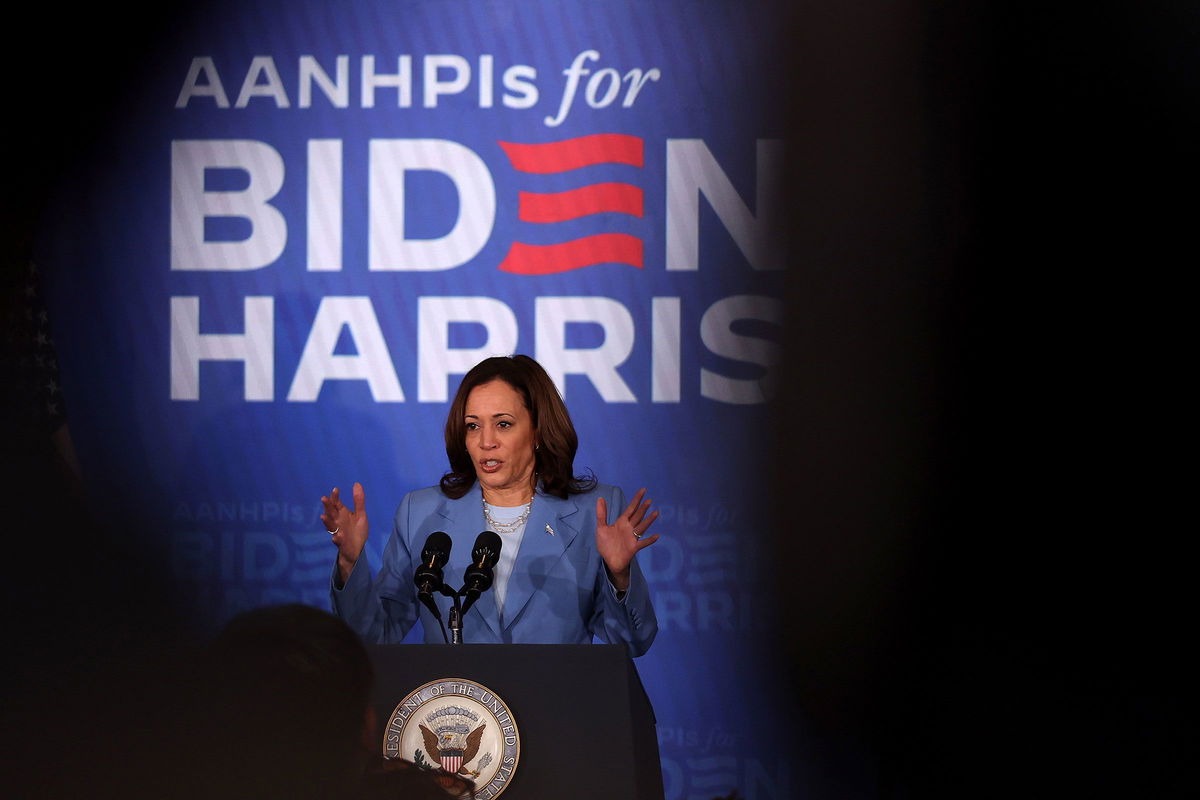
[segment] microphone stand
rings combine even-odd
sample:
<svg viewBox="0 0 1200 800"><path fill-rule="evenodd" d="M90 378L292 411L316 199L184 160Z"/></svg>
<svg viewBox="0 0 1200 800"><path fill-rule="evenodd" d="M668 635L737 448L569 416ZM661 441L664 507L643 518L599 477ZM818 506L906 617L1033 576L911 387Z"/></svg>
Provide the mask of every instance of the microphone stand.
<svg viewBox="0 0 1200 800"><path fill-rule="evenodd" d="M485 590L491 588L494 577L493 568L496 562L501 545L498 535L491 531L481 533L472 552L473 560L464 573L465 584L456 592L443 584L441 590L443 594L452 598L453 605L449 613L450 644L463 644L462 631L464 615ZM468 599L465 605L460 602L464 596Z"/></svg>
<svg viewBox="0 0 1200 800"><path fill-rule="evenodd" d="M469 582L462 587L459 591L455 592L445 586L442 593L452 598L453 605L449 612L449 627L451 634L450 644L462 644L462 627L463 615L478 598L482 592L490 588L491 582L489 578L487 586L481 589L470 586ZM468 598L465 606L461 603L463 597Z"/></svg>
<svg viewBox="0 0 1200 800"><path fill-rule="evenodd" d="M448 614L448 625L450 632L450 644L458 645L463 644L462 633L462 619L461 596L459 593L445 592L452 598L453 604Z"/></svg>
<svg viewBox="0 0 1200 800"><path fill-rule="evenodd" d="M461 599L471 593L466 585L457 592L443 582L435 589L441 594L451 599L452 605L449 610L447 623L443 624L441 615L437 613L437 608L430 598L426 605L431 608L442 629L443 637L447 644L464 644L462 636L464 608ZM475 596L468 601L467 608L476 600L480 592L476 589ZM449 638L447 641L447 627L449 631ZM427 602L423 596L421 602Z"/></svg>

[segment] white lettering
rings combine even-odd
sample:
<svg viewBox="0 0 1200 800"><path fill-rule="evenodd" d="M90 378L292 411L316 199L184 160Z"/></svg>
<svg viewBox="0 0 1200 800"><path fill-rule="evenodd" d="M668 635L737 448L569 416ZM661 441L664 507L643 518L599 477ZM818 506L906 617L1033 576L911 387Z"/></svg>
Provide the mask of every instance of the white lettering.
<svg viewBox="0 0 1200 800"><path fill-rule="evenodd" d="M628 81L629 85L622 103L622 107L632 107L645 84L651 80L658 81L662 75L658 68L652 68L644 72L640 69L634 68L625 74L623 80Z"/></svg>
<svg viewBox="0 0 1200 800"><path fill-rule="evenodd" d="M588 79L584 94L587 104L593 108L607 108L617 99L623 81L628 81L629 85L621 104L625 108L632 107L648 81L658 81L662 72L656 68L645 70L638 68L631 69L623 76L614 68L606 67L597 71ZM569 114L581 81L591 71L584 66L588 61L598 61L601 55L595 50L585 50L577 54L572 63L563 73L566 79L557 114L553 117L547 116L543 119L545 126L556 127L561 124Z"/></svg>
<svg viewBox="0 0 1200 800"><path fill-rule="evenodd" d="M648 361L642 389L651 403L680 403L683 395L682 331L685 324L681 297L653 297L636 324L630 310L616 299L600 296L534 297L532 349L561 393L566 394L567 375L584 375L605 403L639 402L623 373L633 352L638 327L651 341L639 351ZM515 353L522 335L516 311L500 299L484 296L419 296L405 315L416 320L415 351L405 361L415 373L419 403L445 403L453 389L452 379L486 357ZM376 402L402 402L406 399L370 296L326 296L318 308L287 393L288 402L317 402L325 380L365 380ZM690 379L687 386L709 400L736 405L762 404L771 398L778 375L774 372L779 353L776 332L783 319L783 303L768 296L735 295L716 300L698 319L699 341L715 357L737 363L724 367L699 367L698 388ZM273 298L246 298L244 334L200 334L197 297L171 299L171 398L191 401L199 398L199 362L203 360L240 360L246 363L246 399L271 400L273 391ZM670 556L668 550L655 550L643 568L649 571L676 569L669 559L661 564L655 554ZM699 526L696 509L680 509L677 521ZM469 337L456 342L457 326L475 326ZM729 523L714 513L705 527ZM339 341L353 344L338 354Z"/></svg>
<svg viewBox="0 0 1200 800"><path fill-rule="evenodd" d="M300 108L311 108L312 86L315 81L335 108L347 108L349 104L349 56L339 54L336 58L336 80L331 80L328 74L312 55L302 55L299 60L298 68L299 78L299 99L298 104Z"/></svg>
<svg viewBox="0 0 1200 800"><path fill-rule="evenodd" d="M671 270L697 270L699 266L699 196L703 194L752 267L757 270L782 269L782 261L775 237L775 183L782 171L782 144L777 140L759 140L757 147L757 167L756 216L750 212L704 142L698 139L668 139L667 147L666 269Z"/></svg>
<svg viewBox="0 0 1200 800"><path fill-rule="evenodd" d="M597 71L589 80L585 92L585 98L589 106L593 108L603 108L609 106L615 99L619 91L621 79L618 72L612 68L605 68ZM607 79L607 85L602 96L597 98L598 93Z"/></svg>
<svg viewBox="0 0 1200 800"><path fill-rule="evenodd" d="M422 80L416 88L423 108L438 108L438 97L464 93L475 79L478 84L478 108L495 107L497 65L495 56L487 53L478 55L477 72L472 76L472 62L463 55L442 53L421 56ZM294 90L297 94L297 108L306 109L313 107L314 87L334 108L345 109L350 107L352 57L344 54L335 55L333 75L312 53L297 56ZM357 56L359 87L358 104L363 109L376 108L377 89L396 89L396 108L412 108L414 101L414 55L396 55L395 72L378 72L376 55ZM289 92L273 56L254 56L247 66L234 108L246 108L254 97L270 97L278 109L292 108ZM187 108L192 98L212 97L216 108L229 109L230 102L212 56L192 57L174 108ZM539 93L536 85L537 71L531 65L520 64L505 68L500 74L504 92L501 99L507 108L526 109L538 104ZM658 70L633 69L618 79L630 82L621 105L630 107L647 81L659 79ZM589 85L592 97L601 90L607 106L612 102L614 69L607 69ZM563 114L568 112L577 86L572 86ZM576 78L587 74L584 69Z"/></svg>
<svg viewBox="0 0 1200 800"><path fill-rule="evenodd" d="M429 271L450 269L468 262L483 248L492 232L496 207L495 189L489 169L475 152L456 142L441 139L371 140L369 147L369 201L368 264L371 271ZM459 214L451 231L441 238L421 240L406 239L404 220L405 198L404 177L407 170L429 170L443 173L453 181L459 196Z"/></svg>
<svg viewBox="0 0 1200 800"><path fill-rule="evenodd" d="M651 336L651 401L658 403L678 403L681 397L681 348L680 297L656 297L652 299L651 314L652 319Z"/></svg>
<svg viewBox="0 0 1200 800"><path fill-rule="evenodd" d="M274 343L273 297L246 297L243 302L244 334L200 334L199 329L199 297L171 297L170 310L170 394L172 400L199 401L200 361L243 361L244 397L246 401L269 401L273 399Z"/></svg>
<svg viewBox="0 0 1200 800"><path fill-rule="evenodd" d="M340 271L342 266L343 194L343 157L341 140L309 140L308 145L307 235L307 270L312 271Z"/></svg>
<svg viewBox="0 0 1200 800"><path fill-rule="evenodd" d="M592 50L586 50L578 53L570 67L562 72L567 79L557 115L553 118L548 116L544 118L544 122L547 126L556 127L562 123L567 117L581 78L590 72L582 65L587 61L596 61L600 57L598 51Z"/></svg>
<svg viewBox="0 0 1200 800"><path fill-rule="evenodd" d="M443 402L448 399L447 380L450 375L463 375L478 362L489 356L510 354L516 351L518 336L517 320L511 309L501 301L487 297L420 297L418 303L418 401L423 402ZM452 349L449 344L450 323L472 323L485 326L488 338L481 347Z"/></svg>
<svg viewBox="0 0 1200 800"><path fill-rule="evenodd" d="M767 369L766 375L758 379L742 379L727 377L706 369L701 369L701 395L717 401L733 404L755 404L767 402L774 386L774 374L768 369L777 361L779 348L774 342L734 333L730 327L736 320L763 320L777 325L782 323L783 307L779 300L761 296L740 295L728 297L714 303L703 315L700 326L701 340L708 349L717 355L734 360L755 364Z"/></svg>
<svg viewBox="0 0 1200 800"><path fill-rule="evenodd" d="M536 357L565 397L565 376L570 373L587 375L605 402L636 402L635 396L617 370L631 353L634 341L634 327L632 317L624 305L610 298L595 296L591 297L537 297L535 304L536 327L535 338ZM604 331L604 342L596 348L567 348L566 343L567 323L597 323Z"/></svg>
<svg viewBox="0 0 1200 800"><path fill-rule="evenodd" d="M253 58L244 80L241 90L235 104L235 108L245 108L252 97L261 96L274 98L277 108L288 108L290 103L281 81L279 73L271 56L257 56ZM258 83L260 76L265 76L266 83Z"/></svg>
<svg viewBox="0 0 1200 800"><path fill-rule="evenodd" d="M428 55L424 57L423 68L424 85L423 102L425 108L436 108L438 95L459 94L468 87L470 80L470 66L466 59L459 55ZM453 77L446 81L440 80L438 71L444 67L453 71Z"/></svg>
<svg viewBox="0 0 1200 800"><path fill-rule="evenodd" d="M284 163L279 153L266 143L250 140L187 140L172 142L171 159L170 257L172 270L199 270L232 271L257 269L275 261L283 252L287 237L287 227L283 215L267 202L281 190L284 179ZM251 234L246 240L232 242L205 240L204 222L207 217L238 217L251 221ZM249 185L242 191L205 191L205 172L209 169L240 169L249 175Z"/></svg>
<svg viewBox="0 0 1200 800"><path fill-rule="evenodd" d="M393 87L397 89L397 107L406 108L410 107L412 102L412 76L411 55L402 55L397 57L397 74L375 74L375 57L371 55L362 56L361 67L361 107L366 108L373 108L375 104L375 88L380 87Z"/></svg>
<svg viewBox="0 0 1200 800"><path fill-rule="evenodd" d="M369 297L327 297L322 299L287 397L289 402L316 402L325 380L366 380L375 402L404 402L404 396L372 305ZM335 355L334 351L343 326L347 327L357 350L355 355Z"/></svg>
<svg viewBox="0 0 1200 800"><path fill-rule="evenodd" d="M479 61L479 108L491 108L493 104L493 90L494 60L492 55L482 54Z"/></svg>
<svg viewBox="0 0 1200 800"><path fill-rule="evenodd" d="M537 76L536 69L527 65L516 65L505 70L502 80L506 91L503 97L503 103L507 108L522 109L530 108L538 102L539 94L535 81Z"/></svg>
<svg viewBox="0 0 1200 800"><path fill-rule="evenodd" d="M213 97L218 108L229 108L229 101L220 79L212 57L194 57L191 62L182 87L175 104L175 108L186 108L191 97ZM197 82L201 74L205 75L207 81L204 85Z"/></svg>

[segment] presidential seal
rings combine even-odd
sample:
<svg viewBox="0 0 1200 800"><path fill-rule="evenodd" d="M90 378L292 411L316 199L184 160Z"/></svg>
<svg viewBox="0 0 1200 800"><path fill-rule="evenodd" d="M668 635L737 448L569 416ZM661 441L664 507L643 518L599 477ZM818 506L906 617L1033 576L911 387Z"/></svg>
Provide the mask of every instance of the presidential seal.
<svg viewBox="0 0 1200 800"><path fill-rule="evenodd" d="M405 758L426 769L435 769L472 780L476 786L475 796L481 800L489 800L501 794L511 782L519 760L520 738L516 723L508 706L490 690L475 681L458 678L444 678L427 683L412 692L395 707L384 730L383 755L387 758Z"/></svg>

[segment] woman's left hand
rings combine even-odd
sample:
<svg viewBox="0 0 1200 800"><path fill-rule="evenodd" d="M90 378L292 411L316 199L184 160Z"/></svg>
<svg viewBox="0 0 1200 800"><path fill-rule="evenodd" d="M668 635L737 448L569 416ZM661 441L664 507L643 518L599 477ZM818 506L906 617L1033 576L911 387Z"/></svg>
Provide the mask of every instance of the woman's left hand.
<svg viewBox="0 0 1200 800"><path fill-rule="evenodd" d="M596 511L597 518L596 531L596 541L597 549L609 572L613 584L618 591L625 591L629 586L630 566L637 552L655 543L660 535L644 536L660 513L656 510L646 515L652 502L644 500L645 488L638 490L630 503L611 525L607 523L607 507L604 497L597 498Z"/></svg>

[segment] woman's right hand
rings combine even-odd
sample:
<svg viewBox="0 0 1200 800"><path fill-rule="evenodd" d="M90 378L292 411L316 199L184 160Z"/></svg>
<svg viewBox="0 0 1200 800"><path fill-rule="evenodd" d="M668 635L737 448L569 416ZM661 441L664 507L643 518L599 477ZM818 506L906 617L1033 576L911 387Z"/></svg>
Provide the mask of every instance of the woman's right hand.
<svg viewBox="0 0 1200 800"><path fill-rule="evenodd" d="M368 536L368 522L365 506L365 495L362 485L357 482L353 485L351 506L347 506L341 502L338 487L333 488L330 496L320 498L324 508L321 518L327 530L331 535L331 540L338 549L338 563L339 582L344 585L362 552Z"/></svg>

